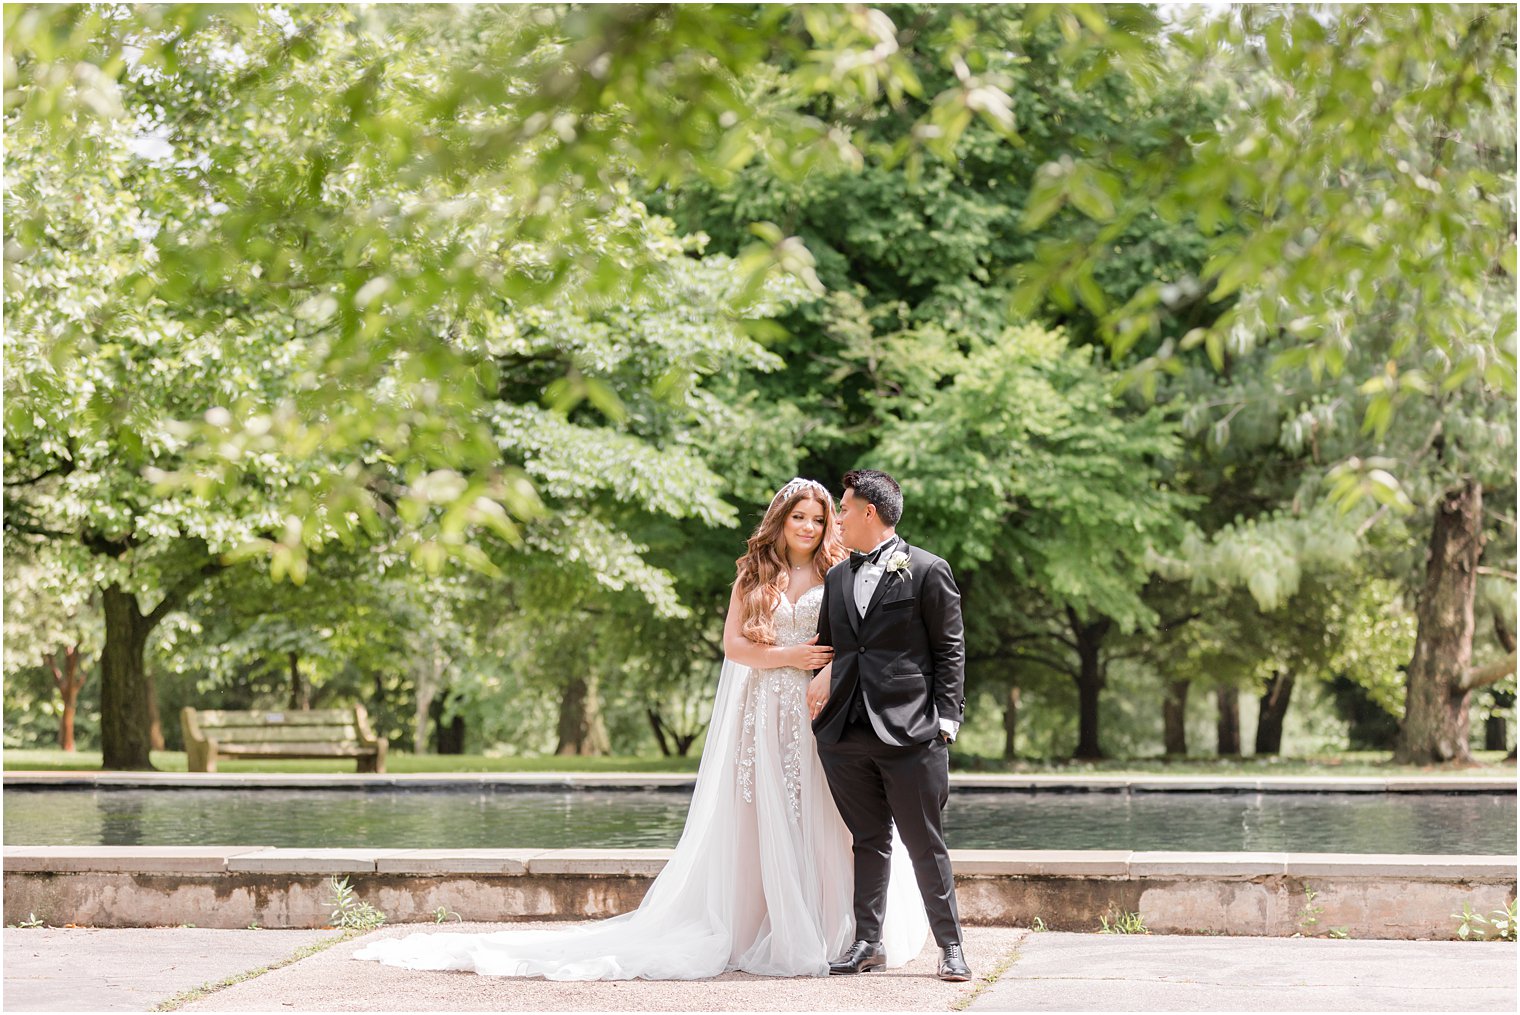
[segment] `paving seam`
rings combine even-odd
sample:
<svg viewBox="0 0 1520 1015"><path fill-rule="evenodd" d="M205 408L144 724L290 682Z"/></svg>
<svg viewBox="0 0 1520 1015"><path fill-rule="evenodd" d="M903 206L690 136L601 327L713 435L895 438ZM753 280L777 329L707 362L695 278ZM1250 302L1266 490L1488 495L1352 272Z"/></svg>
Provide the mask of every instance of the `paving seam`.
<svg viewBox="0 0 1520 1015"><path fill-rule="evenodd" d="M978 977L974 988L967 994L955 1000L950 1006L950 1010L958 1012L965 1010L1004 976L1020 960L1022 947L1029 934L1027 931L1016 940L1012 948L1001 960L994 964L991 972L982 977Z"/></svg>
<svg viewBox="0 0 1520 1015"><path fill-rule="evenodd" d="M235 973L216 981L209 981L180 992L162 1001L149 1010L153 1012L169 1012L178 1010L186 1005L197 1002L238 984L258 978L276 970L295 964L347 941L354 939L369 931L349 931L299 948L282 959Z"/></svg>

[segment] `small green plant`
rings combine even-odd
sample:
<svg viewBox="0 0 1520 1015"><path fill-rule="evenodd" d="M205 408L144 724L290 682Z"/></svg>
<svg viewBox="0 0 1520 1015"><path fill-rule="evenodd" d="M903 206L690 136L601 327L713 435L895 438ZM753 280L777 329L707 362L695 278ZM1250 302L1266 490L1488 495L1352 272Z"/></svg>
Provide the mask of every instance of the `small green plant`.
<svg viewBox="0 0 1520 1015"><path fill-rule="evenodd" d="M1139 913L1120 911L1111 905L1108 914L1099 917L1101 925L1098 932L1104 934L1149 934Z"/></svg>
<svg viewBox="0 0 1520 1015"><path fill-rule="evenodd" d="M1037 915L1033 919L1030 925L1031 932L1046 932L1048 928L1041 917Z"/></svg>
<svg viewBox="0 0 1520 1015"><path fill-rule="evenodd" d="M1489 919L1490 924L1494 927L1496 937L1500 940L1512 942L1516 941L1516 930L1517 908L1516 900L1511 900L1505 908L1493 911Z"/></svg>
<svg viewBox="0 0 1520 1015"><path fill-rule="evenodd" d="M335 928L369 930L382 925L386 919L384 914L368 903L359 900L347 878L340 879L335 875L329 877L329 887L333 897L327 902L333 909L330 919Z"/></svg>
<svg viewBox="0 0 1520 1015"><path fill-rule="evenodd" d="M458 913L447 909L445 906L441 906L433 911L433 915L437 924L443 924L451 917L458 922L462 922L462 919Z"/></svg>
<svg viewBox="0 0 1520 1015"><path fill-rule="evenodd" d="M262 929L257 921L249 923L246 929L249 930L258 930Z"/></svg>
<svg viewBox="0 0 1520 1015"><path fill-rule="evenodd" d="M1464 940L1470 939L1483 939L1486 935L1486 931L1482 929L1487 923L1486 918L1472 910L1470 901L1464 900L1462 912L1452 914L1452 918L1459 921L1457 932L1458 937Z"/></svg>
<svg viewBox="0 0 1520 1015"><path fill-rule="evenodd" d="M1331 927L1328 932L1328 936L1333 939L1342 940L1350 940L1349 929L1345 927Z"/></svg>
<svg viewBox="0 0 1520 1015"><path fill-rule="evenodd" d="M1505 908L1495 910L1487 917L1472 910L1470 901L1464 900L1462 913L1452 914L1452 918L1459 921L1457 932L1458 937L1464 940L1483 940L1488 938L1491 929L1496 940L1515 942L1517 910L1515 901L1509 902Z"/></svg>
<svg viewBox="0 0 1520 1015"><path fill-rule="evenodd" d="M1323 906L1315 906L1315 900L1320 894L1310 886L1306 885L1304 891L1306 901L1298 917L1299 934L1294 936L1309 936L1313 934L1319 922L1319 917L1324 911Z"/></svg>
<svg viewBox="0 0 1520 1015"><path fill-rule="evenodd" d="M177 925L179 929L196 929L196 925L192 923L181 923L183 924Z"/></svg>
<svg viewBox="0 0 1520 1015"><path fill-rule="evenodd" d="M29 912L27 919L21 921L14 926L26 929L37 929L45 926L44 921L36 917L34 913Z"/></svg>

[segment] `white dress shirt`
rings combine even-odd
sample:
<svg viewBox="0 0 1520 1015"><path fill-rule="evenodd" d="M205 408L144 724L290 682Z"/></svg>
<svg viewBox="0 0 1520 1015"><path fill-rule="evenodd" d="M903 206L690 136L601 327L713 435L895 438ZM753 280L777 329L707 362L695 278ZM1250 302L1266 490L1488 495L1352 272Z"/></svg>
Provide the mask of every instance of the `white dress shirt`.
<svg viewBox="0 0 1520 1015"><path fill-rule="evenodd" d="M877 563L865 562L856 570L854 577L854 594L860 617L864 617L872 597L885 572L885 562L878 559ZM873 549L871 553L897 538L893 535L886 538Z"/></svg>
<svg viewBox="0 0 1520 1015"><path fill-rule="evenodd" d="M875 563L865 562L856 570L854 577L854 595L859 614L863 618L879 583L882 581L886 569L884 559ZM960 723L940 716L939 723L941 731L948 734L952 741L957 737ZM872 553L897 538L895 534L886 538L873 549ZM879 735L883 733L879 726L876 717L871 715L872 725L877 728Z"/></svg>

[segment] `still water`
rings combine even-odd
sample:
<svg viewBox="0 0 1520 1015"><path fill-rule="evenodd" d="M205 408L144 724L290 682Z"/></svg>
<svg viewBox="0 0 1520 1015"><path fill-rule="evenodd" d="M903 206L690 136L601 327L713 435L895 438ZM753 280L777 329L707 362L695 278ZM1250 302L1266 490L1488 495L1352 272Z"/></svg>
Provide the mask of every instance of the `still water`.
<svg viewBox="0 0 1520 1015"><path fill-rule="evenodd" d="M342 846L384 848L530 847L545 848L670 847L678 840L690 798L688 791L554 791L427 789L373 791L160 789L67 790L12 788L4 791L4 844L9 845L259 845L285 847ZM1513 855L1516 850L1516 798L1514 794L1103 793L973 792L953 794L945 813L946 837L951 848L1392 853Z"/></svg>

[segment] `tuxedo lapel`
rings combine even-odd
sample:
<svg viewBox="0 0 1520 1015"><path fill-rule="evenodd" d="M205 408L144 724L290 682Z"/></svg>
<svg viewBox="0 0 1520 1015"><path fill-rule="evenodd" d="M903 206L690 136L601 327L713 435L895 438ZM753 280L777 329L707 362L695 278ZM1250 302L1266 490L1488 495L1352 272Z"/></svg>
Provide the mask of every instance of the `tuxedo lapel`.
<svg viewBox="0 0 1520 1015"><path fill-rule="evenodd" d="M855 635L858 643L861 632L861 625L862 619L855 599L854 588L855 572L847 567L838 568L841 574L839 594L839 599L844 605L851 628Z"/></svg>

